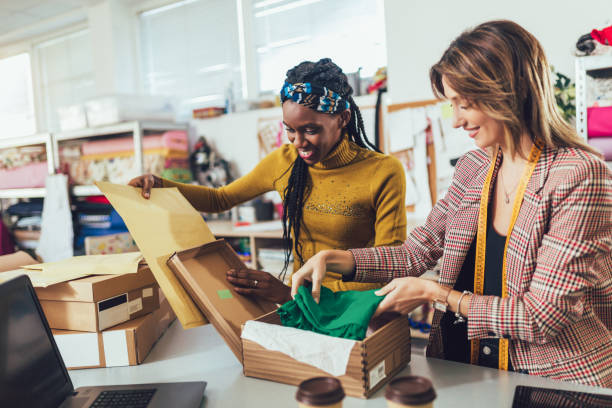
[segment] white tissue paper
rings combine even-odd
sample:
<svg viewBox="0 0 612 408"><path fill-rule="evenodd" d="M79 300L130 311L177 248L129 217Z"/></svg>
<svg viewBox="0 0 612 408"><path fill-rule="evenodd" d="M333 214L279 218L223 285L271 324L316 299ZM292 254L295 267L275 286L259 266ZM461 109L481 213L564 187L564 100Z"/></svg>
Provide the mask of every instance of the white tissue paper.
<svg viewBox="0 0 612 408"><path fill-rule="evenodd" d="M46 176L46 192L43 207L41 227L41 234L38 246L36 250L37 254L42 258L44 262L50 262L57 261L69 258L73 256L73 230L72 217L68 194L68 179L66 175L60 174Z"/></svg>
<svg viewBox="0 0 612 408"><path fill-rule="evenodd" d="M345 374L351 352L356 342L355 340L344 339L284 326L254 321L247 321L240 337L254 342L269 350L282 352L298 361L314 366L334 376L340 376Z"/></svg>

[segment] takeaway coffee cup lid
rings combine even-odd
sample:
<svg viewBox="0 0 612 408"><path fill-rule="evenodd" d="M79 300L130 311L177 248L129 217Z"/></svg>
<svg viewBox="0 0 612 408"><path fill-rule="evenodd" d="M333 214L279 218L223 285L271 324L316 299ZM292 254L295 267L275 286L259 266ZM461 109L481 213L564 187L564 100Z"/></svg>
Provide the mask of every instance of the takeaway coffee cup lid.
<svg viewBox="0 0 612 408"><path fill-rule="evenodd" d="M321 406L333 404L342 401L345 396L345 393L339 380L332 377L314 377L301 382L296 393L296 400L302 404L314 406Z"/></svg>
<svg viewBox="0 0 612 408"><path fill-rule="evenodd" d="M409 405L419 405L426 404L432 401L436 398L436 394L433 388L431 381L426 378L418 376L406 376L397 378L391 381L387 387L385 394L385 398L390 401L400 404Z"/></svg>

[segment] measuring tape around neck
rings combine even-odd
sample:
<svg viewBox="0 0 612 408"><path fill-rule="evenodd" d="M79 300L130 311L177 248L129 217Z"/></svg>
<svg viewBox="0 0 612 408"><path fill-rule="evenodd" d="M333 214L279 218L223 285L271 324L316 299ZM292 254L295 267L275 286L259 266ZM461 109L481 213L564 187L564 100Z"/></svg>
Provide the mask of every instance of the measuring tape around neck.
<svg viewBox="0 0 612 408"><path fill-rule="evenodd" d="M488 218L488 212L490 189L497 159L497 155L492 157L491 164L486 177L481 196L476 243L475 268L474 275L474 293L482 296L484 289L486 246L486 234ZM507 256L508 242L520 210L527 185L532 175L541 154L541 149L537 144L533 144L529 155L527 164L517 187L517 192L514 200L511 219L506 237L503 256L502 279L502 298L508 297L507 280ZM508 370L509 343L508 339L503 338L499 340L499 362L498 367L502 370ZM471 364L478 364L479 357L480 343L478 339L471 340L470 358Z"/></svg>

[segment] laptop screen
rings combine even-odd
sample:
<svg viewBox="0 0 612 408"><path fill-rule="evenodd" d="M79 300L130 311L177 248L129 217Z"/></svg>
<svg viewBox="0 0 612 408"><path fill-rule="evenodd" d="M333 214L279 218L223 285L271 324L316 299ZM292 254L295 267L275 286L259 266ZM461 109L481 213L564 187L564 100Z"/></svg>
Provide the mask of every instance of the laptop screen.
<svg viewBox="0 0 612 408"><path fill-rule="evenodd" d="M56 407L72 392L73 388L35 294L28 277L22 276L0 284L0 400L3 406Z"/></svg>

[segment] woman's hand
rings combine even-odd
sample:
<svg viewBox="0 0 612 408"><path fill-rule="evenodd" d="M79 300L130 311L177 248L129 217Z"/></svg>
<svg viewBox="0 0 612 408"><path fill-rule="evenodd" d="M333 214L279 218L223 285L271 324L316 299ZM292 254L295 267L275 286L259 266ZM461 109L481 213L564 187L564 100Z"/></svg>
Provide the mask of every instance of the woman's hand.
<svg viewBox="0 0 612 408"><path fill-rule="evenodd" d="M236 292L245 295L254 295L271 301L278 304L284 304L291 299L289 287L285 285L278 279L266 272L250 269L243 269L239 270L231 269L226 272L226 279L233 285Z"/></svg>
<svg viewBox="0 0 612 408"><path fill-rule="evenodd" d="M345 275L353 271L355 267L355 261L351 252L343 250L324 250L311 257L292 277L291 296L294 298L297 294L299 287L303 285L305 281L312 281L312 296L317 304L320 299L320 291L321 283L328 270Z"/></svg>
<svg viewBox="0 0 612 408"><path fill-rule="evenodd" d="M150 196L151 188L159 188L163 187L163 183L162 179L152 174L147 174L134 178L129 181L128 185L135 187L143 188L141 193L143 198L148 199Z"/></svg>
<svg viewBox="0 0 612 408"><path fill-rule="evenodd" d="M345 275L355 270L355 259L350 251L344 251L337 249L327 249L320 252L308 260L291 278L291 297L295 298L298 288L303 285L305 281L312 281L312 298L318 303L321 296L321 283L328 270Z"/></svg>
<svg viewBox="0 0 612 408"><path fill-rule="evenodd" d="M405 315L424 303L427 303L433 300L433 295L439 285L432 281L425 279L413 277L395 278L387 285L374 293L379 296L386 296L379 305L374 315L374 317L386 312L396 312Z"/></svg>
<svg viewBox="0 0 612 408"><path fill-rule="evenodd" d="M292 276L291 296L293 299L297 295L298 289L301 286L307 281L312 281L312 296L316 303L318 303L320 299L320 288L322 280L326 274L327 264L325 253L327 251L322 251L312 257L296 272Z"/></svg>

